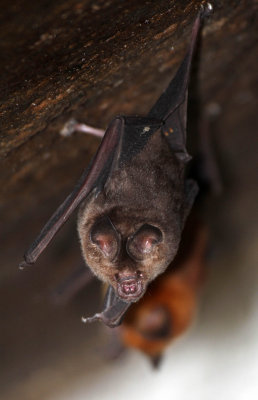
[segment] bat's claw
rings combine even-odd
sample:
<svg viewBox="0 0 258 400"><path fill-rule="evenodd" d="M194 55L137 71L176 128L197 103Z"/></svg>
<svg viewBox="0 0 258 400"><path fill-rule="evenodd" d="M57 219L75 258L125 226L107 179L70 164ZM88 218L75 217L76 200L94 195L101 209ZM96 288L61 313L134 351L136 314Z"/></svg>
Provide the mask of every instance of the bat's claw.
<svg viewBox="0 0 258 400"><path fill-rule="evenodd" d="M201 15L202 17L206 17L210 15L213 11L213 7L212 3L205 1L203 1L201 5Z"/></svg>
<svg viewBox="0 0 258 400"><path fill-rule="evenodd" d="M102 315L98 313L93 316L91 317L82 317L81 320L82 322L86 324L86 323L90 323L103 320Z"/></svg>
<svg viewBox="0 0 258 400"><path fill-rule="evenodd" d="M86 324L88 323L92 323L97 321L101 321L102 322L107 326L111 328L114 328L120 325L121 323L121 318L118 318L113 320L109 318L102 312L103 313L96 313L94 316L90 317L83 317L82 316L81 321Z"/></svg>
<svg viewBox="0 0 258 400"><path fill-rule="evenodd" d="M19 265L19 270L23 270L27 268L28 266L29 268L32 264L25 261L22 261Z"/></svg>
<svg viewBox="0 0 258 400"><path fill-rule="evenodd" d="M66 137L70 136L76 131L76 127L78 124L78 122L74 119L70 119L64 126L62 130L60 131L60 135Z"/></svg>

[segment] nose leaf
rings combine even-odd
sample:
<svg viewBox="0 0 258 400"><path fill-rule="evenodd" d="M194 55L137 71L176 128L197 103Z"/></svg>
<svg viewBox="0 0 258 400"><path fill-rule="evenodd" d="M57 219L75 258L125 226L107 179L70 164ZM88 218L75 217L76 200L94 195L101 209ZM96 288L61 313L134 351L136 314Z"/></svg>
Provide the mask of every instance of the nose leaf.
<svg viewBox="0 0 258 400"><path fill-rule="evenodd" d="M137 289L137 284L134 280L133 282L125 282L121 284L122 290L126 295L132 294L136 293Z"/></svg>

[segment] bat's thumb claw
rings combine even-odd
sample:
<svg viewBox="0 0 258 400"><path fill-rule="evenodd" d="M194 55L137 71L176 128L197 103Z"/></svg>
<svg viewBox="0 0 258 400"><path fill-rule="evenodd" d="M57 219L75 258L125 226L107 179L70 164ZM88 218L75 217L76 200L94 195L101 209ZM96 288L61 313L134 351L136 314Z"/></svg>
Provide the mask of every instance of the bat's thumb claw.
<svg viewBox="0 0 258 400"><path fill-rule="evenodd" d="M32 265L32 264L29 263L25 261L22 261L19 265L19 270L23 270L28 267Z"/></svg>
<svg viewBox="0 0 258 400"><path fill-rule="evenodd" d="M82 317L81 320L83 323L90 323L101 320L101 315L99 314L95 314L94 316L90 317Z"/></svg>

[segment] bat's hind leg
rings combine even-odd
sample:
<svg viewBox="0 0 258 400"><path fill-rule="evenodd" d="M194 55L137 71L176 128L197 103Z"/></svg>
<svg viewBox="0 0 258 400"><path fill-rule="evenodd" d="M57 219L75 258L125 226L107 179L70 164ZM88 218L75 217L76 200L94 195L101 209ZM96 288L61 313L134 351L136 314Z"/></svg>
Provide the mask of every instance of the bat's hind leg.
<svg viewBox="0 0 258 400"><path fill-rule="evenodd" d="M64 126L62 130L60 131L60 135L65 137L70 136L75 132L81 132L93 135L102 138L104 135L105 131L101 129L95 128L91 126L77 122L75 119L70 119Z"/></svg>

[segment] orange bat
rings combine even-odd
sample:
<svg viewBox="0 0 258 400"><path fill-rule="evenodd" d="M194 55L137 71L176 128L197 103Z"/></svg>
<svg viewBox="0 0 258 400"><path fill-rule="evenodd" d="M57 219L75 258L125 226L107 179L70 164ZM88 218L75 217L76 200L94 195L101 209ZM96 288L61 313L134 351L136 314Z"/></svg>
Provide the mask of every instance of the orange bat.
<svg viewBox="0 0 258 400"><path fill-rule="evenodd" d="M208 233L206 228L190 218L189 222L186 227L178 255L166 272L151 283L145 295L139 302L132 305L128 311L119 330L122 343L127 347L136 348L149 356L154 366L158 366L163 352L168 345L188 328L192 321L197 308L200 289L204 280L205 272L205 256L207 245Z"/></svg>

